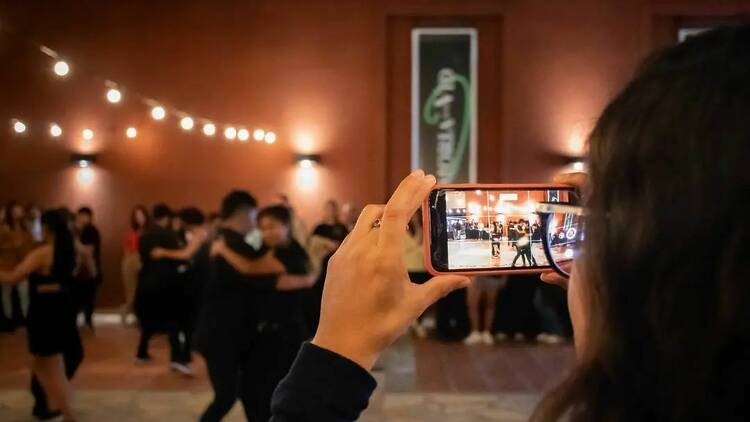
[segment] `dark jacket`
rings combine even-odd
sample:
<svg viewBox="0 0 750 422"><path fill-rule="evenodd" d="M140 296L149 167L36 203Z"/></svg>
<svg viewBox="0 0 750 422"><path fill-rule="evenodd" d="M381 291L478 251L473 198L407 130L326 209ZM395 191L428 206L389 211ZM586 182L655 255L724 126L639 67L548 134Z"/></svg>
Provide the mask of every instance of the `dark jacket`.
<svg viewBox="0 0 750 422"><path fill-rule="evenodd" d="M273 396L271 407L272 414L271 422L340 422L355 421L363 410L367 408L369 398L377 385L374 378L364 369L355 363L335 353L306 342L302 347L289 373L278 386Z"/></svg>

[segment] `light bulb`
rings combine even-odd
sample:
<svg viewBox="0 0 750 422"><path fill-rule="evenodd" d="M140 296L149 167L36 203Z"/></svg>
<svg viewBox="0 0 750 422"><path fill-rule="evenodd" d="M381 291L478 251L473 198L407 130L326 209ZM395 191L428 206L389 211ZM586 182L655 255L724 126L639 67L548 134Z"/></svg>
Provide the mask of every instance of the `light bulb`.
<svg viewBox="0 0 750 422"><path fill-rule="evenodd" d="M56 62L55 63L53 67L54 73L58 76L63 77L68 75L70 70L70 68L66 61L60 60Z"/></svg>
<svg viewBox="0 0 750 422"><path fill-rule="evenodd" d="M209 136L213 136L216 132L216 126L210 122L203 125L203 131L204 135Z"/></svg>
<svg viewBox="0 0 750 422"><path fill-rule="evenodd" d="M89 140L93 139L94 135L94 132L90 129L85 129L82 131L82 135L84 139Z"/></svg>
<svg viewBox="0 0 750 422"><path fill-rule="evenodd" d="M191 130L194 126L194 122L192 118L187 116L181 119L180 124L181 128L184 130Z"/></svg>
<svg viewBox="0 0 750 422"><path fill-rule="evenodd" d="M266 143L269 144L273 144L276 140L276 136L274 132L270 132L270 131L266 133L264 138Z"/></svg>
<svg viewBox="0 0 750 422"><path fill-rule="evenodd" d="M136 137L137 135L137 129L133 127L130 127L126 129L126 137L132 139Z"/></svg>
<svg viewBox="0 0 750 422"><path fill-rule="evenodd" d="M114 88L110 88L107 92L106 95L107 101L114 104L120 102L122 98L122 94L121 93L118 89Z"/></svg>
<svg viewBox="0 0 750 422"><path fill-rule="evenodd" d="M253 133L253 137L255 141L260 141L264 140L265 135L265 131L261 129L255 129Z"/></svg>
<svg viewBox="0 0 750 422"><path fill-rule="evenodd" d="M224 135L227 140L232 140L236 138L237 132L236 128L230 126L224 129Z"/></svg>
<svg viewBox="0 0 750 422"><path fill-rule="evenodd" d="M49 130L52 137L58 137L62 135L62 130L60 126L55 123L52 123Z"/></svg>
<svg viewBox="0 0 750 422"><path fill-rule="evenodd" d="M151 113L152 118L156 120L162 120L166 117L166 112L164 108L160 106L156 106L152 108Z"/></svg>
<svg viewBox="0 0 750 422"><path fill-rule="evenodd" d="M249 132L247 129L241 128L237 133L237 137L240 141L245 142L249 139Z"/></svg>
<svg viewBox="0 0 750 422"><path fill-rule="evenodd" d="M13 124L13 129L17 134L21 134L26 132L27 128L25 124L19 120L15 120Z"/></svg>

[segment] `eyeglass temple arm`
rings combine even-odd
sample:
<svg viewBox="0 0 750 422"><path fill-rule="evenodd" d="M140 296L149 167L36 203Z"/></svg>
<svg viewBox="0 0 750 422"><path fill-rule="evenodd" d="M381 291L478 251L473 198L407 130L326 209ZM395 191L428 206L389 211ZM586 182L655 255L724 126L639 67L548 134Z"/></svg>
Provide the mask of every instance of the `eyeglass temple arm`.
<svg viewBox="0 0 750 422"><path fill-rule="evenodd" d="M580 206L569 205L548 203L537 203L535 209L536 207L536 212L541 213L549 214L558 213L570 214L578 216L585 216L584 208Z"/></svg>

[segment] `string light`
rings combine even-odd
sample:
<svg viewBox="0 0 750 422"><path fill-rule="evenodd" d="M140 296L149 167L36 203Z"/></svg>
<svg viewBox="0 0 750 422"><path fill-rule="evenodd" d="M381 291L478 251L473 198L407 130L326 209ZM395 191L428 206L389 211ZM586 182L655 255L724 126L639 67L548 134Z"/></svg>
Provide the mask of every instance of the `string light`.
<svg viewBox="0 0 750 422"><path fill-rule="evenodd" d="M106 90L105 95L106 101L112 104L117 104L123 101L123 92L127 91L140 102L150 108L150 115L155 120L164 120L169 112L175 115L184 115L180 120L180 127L187 132L195 127L194 119L181 113L178 109L168 111L160 102L154 99L148 98L133 91L127 90L116 82L109 80L104 81ZM198 121L203 122L202 127L203 134L210 137L216 135L217 127L224 127L223 133L227 140L238 139L242 142L247 142L252 136L255 141L260 142L264 141L268 144L274 144L277 138L276 133L257 128L251 132L245 128L240 128L230 125L216 124L206 119L199 118ZM68 76L72 70L71 66L67 61L63 60L58 52L51 48L41 44L34 44L36 48L53 62L52 71L60 78ZM18 135L26 133L28 129L25 123L17 119L12 119L12 129ZM63 129L56 123L50 123L48 127L49 136L57 138L63 135ZM94 132L90 129L85 129L81 132L84 140L91 141L94 137ZM131 139L137 137L138 133L135 127L128 127L125 131L125 135Z"/></svg>
<svg viewBox="0 0 750 422"><path fill-rule="evenodd" d="M62 135L62 128L58 125L56 123L52 123L50 126L49 130L50 136L56 138Z"/></svg>
<svg viewBox="0 0 750 422"><path fill-rule="evenodd" d="M210 123L205 123L203 126L203 131L204 135L209 136L214 136L216 132L216 126L212 123L208 122Z"/></svg>
<svg viewBox="0 0 750 422"><path fill-rule="evenodd" d="M227 140L232 140L236 138L237 132L236 128L230 126L224 129L224 135Z"/></svg>
<svg viewBox="0 0 750 422"><path fill-rule="evenodd" d="M166 112L164 108L160 106L156 106L152 108L151 113L152 118L156 120L162 120L166 117Z"/></svg>
<svg viewBox="0 0 750 422"><path fill-rule="evenodd" d="M181 118L180 125L183 130L192 130L194 126L194 122L192 118L188 116Z"/></svg>
<svg viewBox="0 0 750 422"><path fill-rule="evenodd" d="M107 101L111 103L115 104L120 102L122 98L122 94L121 93L118 89L114 88L109 88L106 94Z"/></svg>
<svg viewBox="0 0 750 422"><path fill-rule="evenodd" d="M27 128L25 124L22 121L15 119L13 121L13 128L14 132L18 134L22 134L26 132Z"/></svg>
<svg viewBox="0 0 750 422"><path fill-rule="evenodd" d="M241 128L237 133L237 137L241 142L245 142L248 141L249 137L249 132L247 129Z"/></svg>
<svg viewBox="0 0 750 422"><path fill-rule="evenodd" d="M67 62L66 62L62 60L58 60L54 65L53 68L55 74L60 77L64 77L68 75L70 70L70 67Z"/></svg>

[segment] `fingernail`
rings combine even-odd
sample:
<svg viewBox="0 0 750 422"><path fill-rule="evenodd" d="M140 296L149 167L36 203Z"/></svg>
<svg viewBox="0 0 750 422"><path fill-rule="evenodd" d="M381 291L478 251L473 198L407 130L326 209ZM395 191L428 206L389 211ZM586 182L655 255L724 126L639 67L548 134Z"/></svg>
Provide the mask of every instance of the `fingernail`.
<svg viewBox="0 0 750 422"><path fill-rule="evenodd" d="M437 180L435 176L431 174L430 174L426 176L427 180L428 178L430 182L434 184L435 182L436 184Z"/></svg>
<svg viewBox="0 0 750 422"><path fill-rule="evenodd" d="M418 169L414 171L413 171L410 176L421 177L425 176L424 175L424 171L422 169Z"/></svg>

